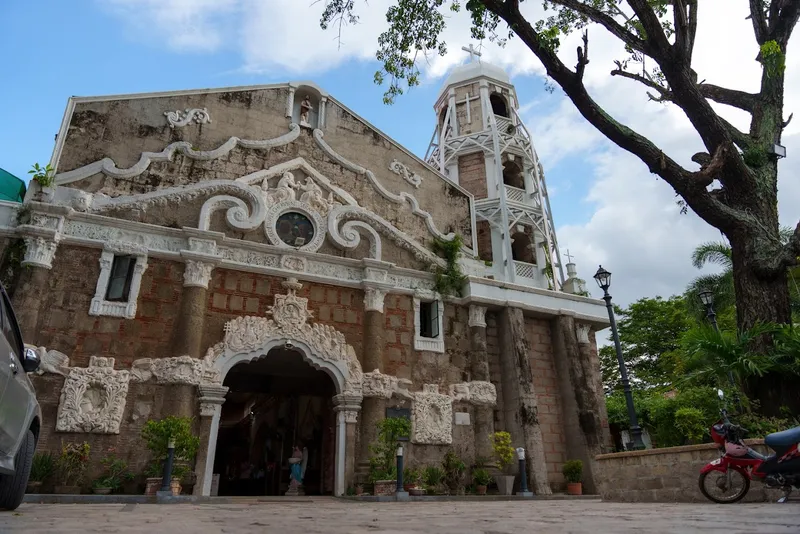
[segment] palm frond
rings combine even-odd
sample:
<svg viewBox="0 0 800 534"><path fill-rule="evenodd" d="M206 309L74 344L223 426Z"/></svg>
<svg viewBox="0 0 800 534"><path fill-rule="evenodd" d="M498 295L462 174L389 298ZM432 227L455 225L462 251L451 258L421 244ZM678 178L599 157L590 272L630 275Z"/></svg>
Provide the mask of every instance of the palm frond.
<svg viewBox="0 0 800 534"><path fill-rule="evenodd" d="M732 254L731 247L725 242L706 242L695 248L692 254L692 263L697 269L701 268L707 264L714 264L719 265L728 270L732 269Z"/></svg>

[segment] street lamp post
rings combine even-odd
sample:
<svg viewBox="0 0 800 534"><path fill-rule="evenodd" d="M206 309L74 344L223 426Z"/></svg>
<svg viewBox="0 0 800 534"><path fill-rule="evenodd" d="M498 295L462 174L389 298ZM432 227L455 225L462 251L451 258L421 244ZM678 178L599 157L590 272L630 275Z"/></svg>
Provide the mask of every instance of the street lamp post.
<svg viewBox="0 0 800 534"><path fill-rule="evenodd" d="M702 303L706 309L706 315L708 319L715 331L719 332L719 328L716 317L716 314L713 307L714 303L714 293L708 289L703 289L698 295ZM733 373L730 369L727 374L729 382L734 391L734 400L740 413L742 412L740 400L737 391Z"/></svg>
<svg viewBox="0 0 800 534"><path fill-rule="evenodd" d="M623 356L613 308L611 302L612 298L608 291L611 281L611 273L600 266L594 278L604 293L603 299L606 303L609 318L622 382L630 424L630 429L633 449L638 450L645 448L642 438L642 430L638 423L638 419L636 414L629 380Z"/></svg>

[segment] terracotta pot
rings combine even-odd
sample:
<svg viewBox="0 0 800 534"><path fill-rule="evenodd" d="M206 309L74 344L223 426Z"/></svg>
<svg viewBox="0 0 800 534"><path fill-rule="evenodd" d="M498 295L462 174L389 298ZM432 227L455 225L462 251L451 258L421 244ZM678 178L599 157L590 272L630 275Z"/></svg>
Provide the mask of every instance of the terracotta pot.
<svg viewBox="0 0 800 534"><path fill-rule="evenodd" d="M579 483L568 483L567 486L567 493L570 495L582 495L582 483L578 482Z"/></svg>
<svg viewBox="0 0 800 534"><path fill-rule="evenodd" d="M54 493L59 494L80 494L81 490L80 486L60 486L56 485L58 486L54 486Z"/></svg>
<svg viewBox="0 0 800 534"><path fill-rule="evenodd" d="M502 475L500 476L495 476L494 478L497 485L499 491L501 495L512 495L513 491L514 482L516 477L512 475Z"/></svg>
<svg viewBox="0 0 800 534"><path fill-rule="evenodd" d="M161 488L162 482L162 477L157 478L147 478L146 481L145 496L155 496ZM177 496L181 494L182 488L179 478L173 478L171 481L170 488L172 492L172 495Z"/></svg>
<svg viewBox="0 0 800 534"><path fill-rule="evenodd" d="M29 481L26 488L26 494L37 494L41 493L42 481Z"/></svg>
<svg viewBox="0 0 800 534"><path fill-rule="evenodd" d="M404 484L403 487L404 491L408 492L415 487L415 484L411 483L413 484Z"/></svg>
<svg viewBox="0 0 800 534"><path fill-rule="evenodd" d="M476 485L476 491L478 495L486 495L487 491L487 486L483 485Z"/></svg>
<svg viewBox="0 0 800 534"><path fill-rule="evenodd" d="M93 493L99 495L109 495L111 492L111 488L107 487L95 487L97 488L93 488Z"/></svg>
<svg viewBox="0 0 800 534"><path fill-rule="evenodd" d="M355 486L355 491L356 495L360 495L364 494L364 489L363 485L359 485L361 484Z"/></svg>

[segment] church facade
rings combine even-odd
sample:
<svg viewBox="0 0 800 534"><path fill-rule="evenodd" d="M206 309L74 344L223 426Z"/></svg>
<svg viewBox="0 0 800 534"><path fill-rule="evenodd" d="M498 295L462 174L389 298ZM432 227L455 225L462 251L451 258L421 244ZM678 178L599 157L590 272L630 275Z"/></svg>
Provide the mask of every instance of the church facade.
<svg viewBox="0 0 800 534"><path fill-rule="evenodd" d="M435 133L425 161L413 155L313 83L307 83L70 99L54 149L55 186L44 189L33 183L25 204L0 203L6 279L26 343L37 347L45 362L33 378L44 416L37 450L60 451L62 443L88 440L98 457L111 448L139 473L149 461L140 436L144 422L170 415L191 417L201 445L193 465L195 494L283 494L289 482L287 458L298 443L308 450L307 491L340 495L368 475L370 448L381 418L400 415L412 419L405 464L420 467L438 464L451 447L468 465L492 455L490 436L493 431L510 431L514 446L526 448L529 485L539 495L562 490L561 464L571 458L584 460L586 489L594 490L593 459L609 442L594 331L608 326L605 304L587 296L571 262L564 277L540 162L517 112L516 94L505 72L486 63L472 62L454 69L435 104ZM440 252L460 240L458 258ZM21 269L9 264L18 250Z"/></svg>

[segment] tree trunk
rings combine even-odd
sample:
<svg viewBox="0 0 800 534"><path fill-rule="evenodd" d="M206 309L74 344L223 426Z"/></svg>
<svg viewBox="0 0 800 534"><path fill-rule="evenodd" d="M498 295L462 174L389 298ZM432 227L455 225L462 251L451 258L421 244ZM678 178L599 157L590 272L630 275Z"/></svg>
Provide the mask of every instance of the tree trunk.
<svg viewBox="0 0 800 534"><path fill-rule="evenodd" d="M749 329L759 322L770 322L782 324L791 322L791 311L787 271L784 270L768 278L755 270L758 254L756 250L759 240L746 237L730 236L732 249L733 271L738 328L742 330ZM782 415L781 407L790 408L791 413L800 413L800 396L796 377L788 377L774 373L768 373L760 377L754 376L746 380L743 386L748 397L759 402L759 412L765 415L778 417ZM755 340L752 350L762 352L770 351L771 343L770 338L760 338Z"/></svg>

